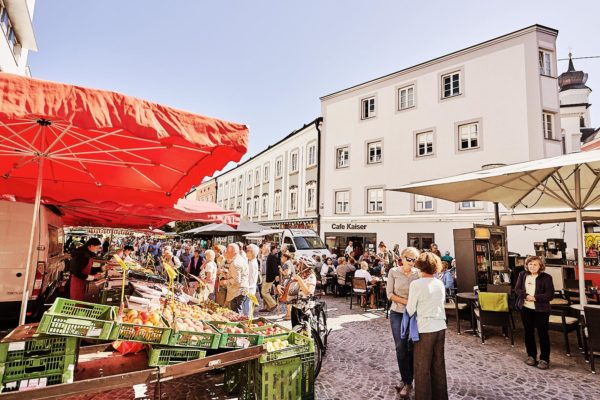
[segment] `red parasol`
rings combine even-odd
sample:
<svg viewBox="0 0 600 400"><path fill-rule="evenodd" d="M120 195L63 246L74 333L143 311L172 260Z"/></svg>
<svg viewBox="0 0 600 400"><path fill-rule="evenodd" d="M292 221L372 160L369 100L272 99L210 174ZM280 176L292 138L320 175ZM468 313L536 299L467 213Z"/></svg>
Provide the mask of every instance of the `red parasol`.
<svg viewBox="0 0 600 400"><path fill-rule="evenodd" d="M20 198L35 198L27 265L31 263L34 230L43 190L44 197L63 202L78 199L94 202L111 201L129 205L144 204L172 207L177 199L185 194L191 186L224 167L229 161L239 161L247 149L247 126L214 119L167 107L117 93L57 83L0 73L0 195L13 195ZM28 296L29 268L25 268L24 286L21 319L23 324Z"/></svg>
<svg viewBox="0 0 600 400"><path fill-rule="evenodd" d="M158 227L173 221L191 221L211 223L226 223L236 226L240 218L238 213L226 210L213 203L180 199L174 207L125 206L113 202L97 203L91 203L80 200L56 205L63 214L63 220L66 225L77 226L92 226L138 228Z"/></svg>

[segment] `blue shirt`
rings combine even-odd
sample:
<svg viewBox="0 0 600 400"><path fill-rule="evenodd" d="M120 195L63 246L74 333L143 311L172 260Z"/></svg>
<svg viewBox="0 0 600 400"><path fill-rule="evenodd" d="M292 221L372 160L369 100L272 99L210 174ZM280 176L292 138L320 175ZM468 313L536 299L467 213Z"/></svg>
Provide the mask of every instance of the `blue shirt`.
<svg viewBox="0 0 600 400"><path fill-rule="evenodd" d="M450 289L454 288L454 279L451 272L448 270L444 272L443 271L441 278L442 281L446 289Z"/></svg>

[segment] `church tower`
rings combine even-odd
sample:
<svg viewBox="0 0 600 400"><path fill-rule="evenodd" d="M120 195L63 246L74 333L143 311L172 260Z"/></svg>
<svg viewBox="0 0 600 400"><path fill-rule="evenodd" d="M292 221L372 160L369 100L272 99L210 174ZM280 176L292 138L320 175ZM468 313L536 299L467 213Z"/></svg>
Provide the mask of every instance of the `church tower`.
<svg viewBox="0 0 600 400"><path fill-rule="evenodd" d="M598 130L591 128L589 95L593 91L586 85L588 74L581 71L577 71L574 66L571 53L569 53L569 61L568 70L558 77L561 125L565 140L565 147L566 153L579 152L584 144L588 143L594 140Z"/></svg>

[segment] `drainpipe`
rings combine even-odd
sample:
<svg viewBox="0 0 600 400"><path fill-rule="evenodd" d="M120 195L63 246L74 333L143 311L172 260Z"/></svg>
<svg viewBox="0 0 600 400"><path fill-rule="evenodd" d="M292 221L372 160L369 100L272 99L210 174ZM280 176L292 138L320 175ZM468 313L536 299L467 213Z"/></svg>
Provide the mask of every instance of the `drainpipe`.
<svg viewBox="0 0 600 400"><path fill-rule="evenodd" d="M323 118L320 117L315 120L315 126L317 130L318 135L317 157L318 162L317 163L317 181L318 183L316 195L317 196L316 203L317 201L316 208L317 229L317 233L320 237L321 230L320 211L321 207L320 203L321 193L320 189L321 185L321 167L320 163L321 159L321 149L322 145L321 140L322 133L319 125L323 122Z"/></svg>

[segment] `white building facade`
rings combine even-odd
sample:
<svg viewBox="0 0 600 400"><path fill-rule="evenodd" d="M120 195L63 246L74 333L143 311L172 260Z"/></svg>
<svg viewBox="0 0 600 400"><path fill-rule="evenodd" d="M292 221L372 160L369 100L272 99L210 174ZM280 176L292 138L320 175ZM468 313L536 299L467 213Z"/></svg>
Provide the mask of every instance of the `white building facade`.
<svg viewBox="0 0 600 400"><path fill-rule="evenodd" d="M0 0L0 29L2 38L0 38L0 71L15 74L26 76L31 76L27 61L29 50L38 51L33 29L32 20L35 0Z"/></svg>
<svg viewBox="0 0 600 400"><path fill-rule="evenodd" d="M323 133L321 139L321 167L323 171L320 184L321 236L332 250L345 248L348 239L365 248L375 248L381 240L391 247L395 244L427 248L435 241L442 251L453 251L453 229L493 222L493 206L487 203L465 202L459 204L386 190L413 182L444 177L475 170L490 164L509 164L559 155L563 152L557 79L556 42L557 30L535 25L338 92L322 97ZM533 231L517 227L509 229L508 242L510 252L533 253L533 242L551 237L563 237L562 225L549 230Z"/></svg>
<svg viewBox="0 0 600 400"><path fill-rule="evenodd" d="M215 178L217 187L217 204L226 209L238 211L243 219L247 219L272 228L297 228L318 230L318 213L319 139L322 119L318 118L288 135L280 141L232 169Z"/></svg>
<svg viewBox="0 0 600 400"><path fill-rule="evenodd" d="M186 194L186 199L190 199L200 201L215 203L216 201L216 178L206 180Z"/></svg>

